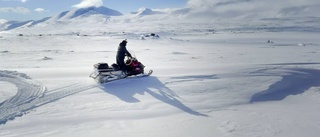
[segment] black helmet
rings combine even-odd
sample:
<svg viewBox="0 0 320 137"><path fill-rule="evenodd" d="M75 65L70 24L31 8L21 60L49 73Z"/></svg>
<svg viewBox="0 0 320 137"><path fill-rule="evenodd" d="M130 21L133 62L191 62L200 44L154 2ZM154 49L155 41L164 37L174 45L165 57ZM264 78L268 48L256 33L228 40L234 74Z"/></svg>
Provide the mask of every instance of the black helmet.
<svg viewBox="0 0 320 137"><path fill-rule="evenodd" d="M127 43L127 39L125 39L121 42L123 43Z"/></svg>

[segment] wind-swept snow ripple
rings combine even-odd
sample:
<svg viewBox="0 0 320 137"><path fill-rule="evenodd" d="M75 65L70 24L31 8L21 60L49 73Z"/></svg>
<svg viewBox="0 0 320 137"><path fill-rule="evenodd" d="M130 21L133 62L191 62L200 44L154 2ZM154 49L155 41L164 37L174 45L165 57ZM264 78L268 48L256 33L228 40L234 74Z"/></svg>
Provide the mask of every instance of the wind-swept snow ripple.
<svg viewBox="0 0 320 137"><path fill-rule="evenodd" d="M21 116L27 112L27 111L46 104L65 97L82 91L90 89L97 86L97 84L88 84L80 83L49 91L46 91L46 88L40 83L32 79L24 74L19 73L10 71L0 71L0 81L5 81L15 85L18 90L16 95L0 103L0 124L5 124L8 120L12 120L16 117Z"/></svg>
<svg viewBox="0 0 320 137"><path fill-rule="evenodd" d="M289 69L293 72L289 72L289 74L282 76L282 80L279 81L271 85L270 85L268 89L260 92L253 95L250 102L274 101L278 100L282 100L288 96L291 95L295 95L300 94L312 87L316 87L320 86L320 70L316 69L311 69L297 68L295 69Z"/></svg>

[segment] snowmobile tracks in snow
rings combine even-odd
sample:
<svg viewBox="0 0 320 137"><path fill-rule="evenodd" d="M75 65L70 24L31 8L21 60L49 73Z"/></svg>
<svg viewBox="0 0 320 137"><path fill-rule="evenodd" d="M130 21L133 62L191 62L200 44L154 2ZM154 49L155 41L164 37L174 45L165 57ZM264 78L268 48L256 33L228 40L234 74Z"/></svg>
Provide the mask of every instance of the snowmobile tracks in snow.
<svg viewBox="0 0 320 137"><path fill-rule="evenodd" d="M5 124L8 120L12 120L16 117L21 116L25 114L30 110L46 104L65 97L73 94L93 88L99 85L95 84L91 84L79 83L53 90L47 91L45 87L41 83L34 80L24 74L19 73L11 71L0 71L0 81L11 83L17 87L17 94L12 97L0 103L0 125Z"/></svg>

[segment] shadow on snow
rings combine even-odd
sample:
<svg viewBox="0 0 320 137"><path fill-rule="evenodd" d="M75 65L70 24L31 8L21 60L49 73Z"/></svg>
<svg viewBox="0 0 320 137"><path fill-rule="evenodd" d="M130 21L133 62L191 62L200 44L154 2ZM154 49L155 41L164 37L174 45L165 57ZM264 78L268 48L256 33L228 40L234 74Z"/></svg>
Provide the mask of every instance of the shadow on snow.
<svg viewBox="0 0 320 137"><path fill-rule="evenodd" d="M274 101L282 100L288 96L291 95L295 95L300 94L312 87L320 86L320 70L314 69L289 69L293 71L291 72L287 75L282 76L282 80L279 81L271 85L270 85L268 89L260 92L253 95L250 102L253 103L253 102Z"/></svg>
<svg viewBox="0 0 320 137"><path fill-rule="evenodd" d="M134 103L139 102L141 101L134 97L135 93L136 94L144 95L146 93L147 93L153 97L167 104L177 108L187 113L198 116L209 116L193 110L187 106L177 99L179 96L175 94L172 90L165 86L158 78L151 76L150 77L146 77L142 79L136 80L132 79L128 79L123 81L114 82L103 84L102 87L104 91L115 96L124 101L130 103Z"/></svg>

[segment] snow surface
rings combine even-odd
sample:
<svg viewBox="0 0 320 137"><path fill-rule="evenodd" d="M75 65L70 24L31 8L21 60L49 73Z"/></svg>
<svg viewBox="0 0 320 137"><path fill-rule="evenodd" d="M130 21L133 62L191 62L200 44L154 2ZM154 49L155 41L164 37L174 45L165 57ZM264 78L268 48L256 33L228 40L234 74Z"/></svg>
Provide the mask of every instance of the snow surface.
<svg viewBox="0 0 320 137"><path fill-rule="evenodd" d="M320 48L319 31L299 31L299 26L293 29L279 28L252 29L257 26L243 26L239 27L229 26L217 27L213 24L177 23L132 22L133 18L124 23L119 21L128 17L119 17L105 24L100 22L88 27L82 27L101 19L99 15L93 15L84 19L83 23L76 21L69 24L59 23L31 28L23 28L0 32L0 136L9 137L23 136L32 137L37 136L56 137L60 136L77 137L129 136L136 137L236 137L268 137L272 136L283 137L299 137L303 136L314 137L318 136L320 132L320 81L320 61ZM114 63L118 44L124 39L128 39L128 50L132 50L140 61L145 65L147 70L151 68L155 72L149 77L125 79L104 84L99 84L89 77L95 63L101 62ZM154 32L160 37L142 37Z"/></svg>

